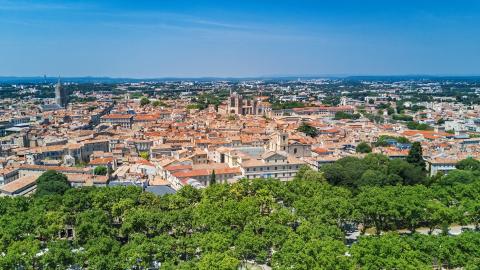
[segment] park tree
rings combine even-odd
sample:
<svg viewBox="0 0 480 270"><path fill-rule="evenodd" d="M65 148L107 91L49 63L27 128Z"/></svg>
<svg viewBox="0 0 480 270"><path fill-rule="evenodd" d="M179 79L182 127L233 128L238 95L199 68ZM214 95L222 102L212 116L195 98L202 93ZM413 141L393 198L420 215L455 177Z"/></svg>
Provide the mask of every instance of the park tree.
<svg viewBox="0 0 480 270"><path fill-rule="evenodd" d="M480 171L480 161L477 160L471 157L469 157L460 161L456 164L456 168L460 170L461 170Z"/></svg>
<svg viewBox="0 0 480 270"><path fill-rule="evenodd" d="M429 255L424 253L421 249L416 248L411 245L396 233L389 233L379 237L362 237L359 242L353 245L350 251L352 258L356 264L358 269L431 269L432 259Z"/></svg>
<svg viewBox="0 0 480 270"><path fill-rule="evenodd" d="M474 231L455 236L432 235L415 233L398 235L395 230L408 229L413 232L422 226L431 230L442 229L446 232L451 224L480 224L480 179L474 170L454 170L426 185L414 179L420 168L403 160L392 160L379 154L368 154L363 158L347 157L325 166L318 172L304 166L293 180L285 182L274 179L244 179L232 184L217 183L201 189L186 185L174 194L159 196L137 187L87 187L70 189L52 196L0 197L0 269L155 269L160 266L166 269L228 269L249 268L258 264L267 264L274 269L429 269L441 267L452 269L476 269L480 260L480 233ZM350 246L346 245L350 240L344 236L356 228L368 232ZM64 232L67 227L73 229L72 238L66 241Z"/></svg>
<svg viewBox="0 0 480 270"><path fill-rule="evenodd" d="M43 266L39 269L67 269L73 265L76 261L76 257L72 251L72 248L67 241L63 240L53 241L48 243L47 246L48 250L40 257L40 265Z"/></svg>
<svg viewBox="0 0 480 270"><path fill-rule="evenodd" d="M455 210L446 206L441 202L437 200L433 199L426 202L425 213L424 219L428 225L429 230L428 234L432 234L435 229L441 229L449 226L453 221L455 217Z"/></svg>
<svg viewBox="0 0 480 270"><path fill-rule="evenodd" d="M48 170L41 175L37 180L37 189L35 195L40 197L46 195L62 195L70 188L70 184L67 178L64 174L57 172L53 170Z"/></svg>
<svg viewBox="0 0 480 270"><path fill-rule="evenodd" d="M225 252L221 253L217 252L212 252L203 255L198 264L198 268L201 270L217 269L220 270L235 270L239 268L240 262L239 260L230 254L230 252Z"/></svg>
<svg viewBox="0 0 480 270"><path fill-rule="evenodd" d="M448 173L448 174L441 176L437 183L443 186L452 186L459 183L464 184L468 184L473 182L478 179L478 177L474 172L467 170L453 170Z"/></svg>
<svg viewBox="0 0 480 270"><path fill-rule="evenodd" d="M294 177L295 180L300 180L302 179L304 174L306 174L304 173L311 170L311 168L310 167L306 165L301 165Z"/></svg>
<svg viewBox="0 0 480 270"><path fill-rule="evenodd" d="M348 256L344 256L347 251L345 246L341 241L329 239L317 239L310 241L305 241L301 238L292 234L280 250L274 254L272 261L273 269L300 269L304 270L313 269L355 269L353 262Z"/></svg>
<svg viewBox="0 0 480 270"><path fill-rule="evenodd" d="M82 259L84 264L89 266L87 268L96 269L102 269L111 270L120 269L119 261L118 258L120 250L120 243L116 240L109 237L100 237L96 238L93 238L85 244L85 251Z"/></svg>
<svg viewBox="0 0 480 270"><path fill-rule="evenodd" d="M359 186L383 186L387 184L389 184L388 181L389 179L386 174L382 172L369 169L364 172L359 180L358 185Z"/></svg>
<svg viewBox="0 0 480 270"><path fill-rule="evenodd" d="M39 240L30 237L23 240L17 241L12 242L7 251L0 256L0 269L26 269L31 270L38 269L38 258L36 255L40 252L41 246Z"/></svg>
<svg viewBox="0 0 480 270"><path fill-rule="evenodd" d="M109 226L109 218L105 212L96 208L91 210L87 210L81 213L76 216L75 227L76 239L82 244L86 242L91 239L99 237L110 236L112 232Z"/></svg>

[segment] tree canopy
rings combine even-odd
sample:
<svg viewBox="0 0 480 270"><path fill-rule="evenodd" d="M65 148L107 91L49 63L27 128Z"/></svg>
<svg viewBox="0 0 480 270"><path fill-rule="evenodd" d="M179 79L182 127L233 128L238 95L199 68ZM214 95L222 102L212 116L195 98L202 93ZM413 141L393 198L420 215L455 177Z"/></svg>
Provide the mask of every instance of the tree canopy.
<svg viewBox="0 0 480 270"><path fill-rule="evenodd" d="M414 142L411 147L408 154L407 159L406 157L407 162L408 162L422 168L422 170L425 170L425 161L423 158L423 151L420 142Z"/></svg>
<svg viewBox="0 0 480 270"><path fill-rule="evenodd" d="M363 142L359 143L356 147L356 152L359 153L368 153L372 152L372 148L369 144L365 142Z"/></svg>
<svg viewBox="0 0 480 270"><path fill-rule="evenodd" d="M37 179L37 183L36 196L52 195L56 194L61 195L65 193L70 187L70 183L69 183L67 178L64 174L57 172L53 170L50 170L45 172Z"/></svg>
<svg viewBox="0 0 480 270"><path fill-rule="evenodd" d="M480 171L480 161L477 160L471 157L465 158L467 159L462 160L456 164L456 168L461 170Z"/></svg>
<svg viewBox="0 0 480 270"><path fill-rule="evenodd" d="M420 167L401 159L390 160L386 156L378 154L367 154L364 158L350 157L346 157L339 160L332 164L322 166L320 170L323 174L328 182L333 185L343 186L355 191L364 186L382 186L402 184L403 185L412 185L425 183L426 179L426 175Z"/></svg>
<svg viewBox="0 0 480 270"><path fill-rule="evenodd" d="M350 119L355 120L360 118L362 116L359 114L355 114L343 112L336 112L334 118L334 119L338 120L343 119Z"/></svg>
<svg viewBox="0 0 480 270"><path fill-rule="evenodd" d="M94 168L94 174L97 175L107 175L108 171L108 168L104 166L98 166Z"/></svg>
<svg viewBox="0 0 480 270"><path fill-rule="evenodd" d="M150 100L146 97L142 97L140 100L140 105L143 106L150 104Z"/></svg>
<svg viewBox="0 0 480 270"><path fill-rule="evenodd" d="M302 123L298 128L297 130L304 133L308 136L313 137L317 137L319 133L317 129L314 127L313 127L307 123L306 122L302 122Z"/></svg>
<svg viewBox="0 0 480 270"><path fill-rule="evenodd" d="M368 154L363 159L348 157L326 166L319 172L303 166L293 181L284 182L273 179L245 179L233 184L218 183L200 190L187 186L175 193L160 197L136 187L112 187L104 188L88 187L67 189L61 192L48 192L41 196L0 198L0 269L231 269L246 268L258 264L268 264L274 269L409 269L455 268L476 269L480 260L480 235L478 231L464 232L457 236L447 234L449 224L469 224L480 227L480 177L471 170L457 170L429 181L418 181L418 176L426 177L414 165L402 160L391 160L379 154ZM346 236L358 227L365 234L348 246ZM60 173L48 172L42 176L50 181L54 178L66 180ZM433 235L414 233L424 226L431 232L441 230L443 234ZM409 230L410 234L400 234L399 229Z"/></svg>

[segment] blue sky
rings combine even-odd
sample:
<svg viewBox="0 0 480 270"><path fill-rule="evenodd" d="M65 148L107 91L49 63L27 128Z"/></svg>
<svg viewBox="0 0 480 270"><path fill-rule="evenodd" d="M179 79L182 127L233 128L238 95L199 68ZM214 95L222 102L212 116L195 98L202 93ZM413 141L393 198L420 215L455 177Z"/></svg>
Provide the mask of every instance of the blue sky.
<svg viewBox="0 0 480 270"><path fill-rule="evenodd" d="M195 1L170 0L148 1L46 1L0 0L0 76L34 76L38 75L140 77L262 76L283 75L390 75L403 74L460 75L480 75L480 1L424 1L396 0L372 1L348 0L324 1L251 0Z"/></svg>

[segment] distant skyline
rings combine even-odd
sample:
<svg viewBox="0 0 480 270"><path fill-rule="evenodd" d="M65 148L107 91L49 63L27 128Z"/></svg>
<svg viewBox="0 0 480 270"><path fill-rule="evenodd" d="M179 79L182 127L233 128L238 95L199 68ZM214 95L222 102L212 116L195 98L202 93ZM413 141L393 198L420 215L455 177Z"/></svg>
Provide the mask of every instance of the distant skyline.
<svg viewBox="0 0 480 270"><path fill-rule="evenodd" d="M81 76L139 78L189 77L240 77L324 75L402 75L417 74L440 75L480 75L480 1L352 1L275 0L211 1L202 0L192 1L44 1L0 0L0 76L51 76L74 77Z"/></svg>

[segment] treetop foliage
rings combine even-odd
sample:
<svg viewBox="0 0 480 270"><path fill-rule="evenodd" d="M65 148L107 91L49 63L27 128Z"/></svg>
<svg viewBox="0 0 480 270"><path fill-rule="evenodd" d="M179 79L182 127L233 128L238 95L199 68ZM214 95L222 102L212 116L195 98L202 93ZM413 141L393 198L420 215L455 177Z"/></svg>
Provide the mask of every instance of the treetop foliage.
<svg viewBox="0 0 480 270"><path fill-rule="evenodd" d="M360 118L362 116L359 114L354 114L343 112L336 112L334 118L334 119L338 120L343 119L350 119L355 120Z"/></svg>
<svg viewBox="0 0 480 270"><path fill-rule="evenodd" d="M68 181L67 177L61 173L57 172L53 170L49 170L42 174L37 180L37 187L35 195L38 196L52 195L57 194L61 195L65 193L70 187L70 183Z"/></svg>
<svg viewBox="0 0 480 270"><path fill-rule="evenodd" d="M362 142L358 144L356 148L356 152L359 153L368 153L372 152L372 148L369 144L365 142Z"/></svg>
<svg viewBox="0 0 480 270"><path fill-rule="evenodd" d="M297 131L305 133L308 136L313 137L317 137L319 133L317 129L314 127L305 122L301 122L303 123L298 127Z"/></svg>
<svg viewBox="0 0 480 270"><path fill-rule="evenodd" d="M31 197L0 198L0 269L65 269L74 267L88 269L236 269L254 264L267 264L276 269L430 269L434 267L475 269L480 259L480 232L465 232L458 236L448 236L446 230L450 224L471 224L478 227L480 223L480 178L472 170L458 170L428 181L419 181L416 175L408 174L416 166L402 160L392 160L377 154L370 154L362 159L347 157L331 165L338 170L341 182L332 181L333 168L317 172L303 166L293 181L283 182L273 179L244 179L234 184L215 184L201 190L186 186L176 193L160 197L135 187L81 188ZM346 245L345 235L360 224L366 234L350 246ZM445 234L435 235L410 234L401 236L396 230L407 229L413 232L424 226L430 231L443 230ZM63 178L60 174L48 172L48 179Z"/></svg>
<svg viewBox="0 0 480 270"><path fill-rule="evenodd" d="M406 185L425 184L427 179L424 171L420 167L401 159L396 159L390 160L386 156L379 154L367 154L364 158L350 157L343 158L332 164L323 165L320 170L323 174L328 182L333 185L346 187L351 190L356 191L363 186L371 186Z"/></svg>

